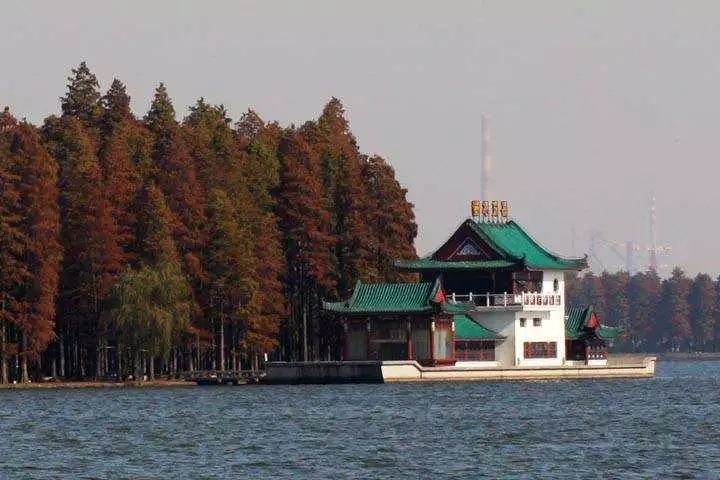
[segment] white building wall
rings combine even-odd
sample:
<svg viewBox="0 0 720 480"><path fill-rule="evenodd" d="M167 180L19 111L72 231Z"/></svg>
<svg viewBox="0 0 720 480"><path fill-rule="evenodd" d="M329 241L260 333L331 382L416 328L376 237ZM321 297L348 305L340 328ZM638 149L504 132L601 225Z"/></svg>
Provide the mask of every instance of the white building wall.
<svg viewBox="0 0 720 480"><path fill-rule="evenodd" d="M515 326L515 365L539 366L558 365L563 365L566 357L565 348L565 315L564 272L551 270L543 272L543 280L542 293L560 295L561 301L559 305L525 306L522 311L517 312ZM556 350L557 356L553 358L542 358L524 359L524 342L556 342ZM534 326L534 318L541 318L541 327ZM520 318L526 318L525 327L520 327ZM555 280L557 280L557 289L555 289Z"/></svg>
<svg viewBox="0 0 720 480"><path fill-rule="evenodd" d="M542 293L559 293L564 296L564 272L560 271L543 271L543 278ZM554 292L554 281L556 278L558 281L558 292Z"/></svg>
<svg viewBox="0 0 720 480"><path fill-rule="evenodd" d="M521 311L516 313L514 344L515 352L515 365L538 366L563 365L565 357L565 338L564 311L557 309L542 311ZM556 342L556 358L540 358L524 359L524 342ZM534 318L541 318L541 327L534 326ZM524 327L519 326L522 318L526 318Z"/></svg>
<svg viewBox="0 0 720 480"><path fill-rule="evenodd" d="M564 275L563 271L543 271L542 294L558 295L562 298L559 304L549 305L542 304L528 305L523 305L520 310L508 308L507 310L483 310L468 313L472 318L485 327L495 331L506 338L502 341L496 343L495 354L496 364L501 367L516 366L558 366L564 364L566 355L565 346L565 314ZM524 342L556 342L556 358L524 359ZM541 327L535 327L533 321L536 317L541 319ZM525 327L520 327L520 318L526 318ZM556 292L554 286L556 278L558 282L558 288Z"/></svg>
<svg viewBox="0 0 720 480"><path fill-rule="evenodd" d="M510 366L514 365L515 351L515 311L504 310L498 311L477 311L469 313L471 318L485 327L498 333L506 339L496 342L495 347L495 359L498 366Z"/></svg>

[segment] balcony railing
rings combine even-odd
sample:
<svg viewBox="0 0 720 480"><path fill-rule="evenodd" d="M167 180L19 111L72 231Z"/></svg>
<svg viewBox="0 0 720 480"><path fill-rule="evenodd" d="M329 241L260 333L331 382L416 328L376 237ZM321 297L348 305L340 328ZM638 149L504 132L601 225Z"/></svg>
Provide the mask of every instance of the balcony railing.
<svg viewBox="0 0 720 480"><path fill-rule="evenodd" d="M459 294L452 292L448 297L449 302L454 304L466 302L473 303L478 307L501 307L499 308L514 307L562 306L562 295L558 294L538 293L530 293L510 294L506 293L498 294L487 293L483 294L475 294L471 293L465 294Z"/></svg>

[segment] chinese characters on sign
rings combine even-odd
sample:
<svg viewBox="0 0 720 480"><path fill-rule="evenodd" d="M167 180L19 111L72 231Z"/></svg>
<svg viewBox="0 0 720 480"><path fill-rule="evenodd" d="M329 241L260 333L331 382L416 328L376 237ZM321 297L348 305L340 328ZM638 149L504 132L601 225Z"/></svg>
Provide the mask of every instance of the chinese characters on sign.
<svg viewBox="0 0 720 480"><path fill-rule="evenodd" d="M499 223L504 223L508 221L509 217L509 207L507 201L485 201L471 200L471 217L477 221L487 221Z"/></svg>

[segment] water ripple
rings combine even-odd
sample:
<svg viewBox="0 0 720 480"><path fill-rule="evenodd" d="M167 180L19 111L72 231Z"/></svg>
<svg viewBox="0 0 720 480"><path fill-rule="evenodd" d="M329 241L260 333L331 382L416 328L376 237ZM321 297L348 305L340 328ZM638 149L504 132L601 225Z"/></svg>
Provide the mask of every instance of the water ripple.
<svg viewBox="0 0 720 480"><path fill-rule="evenodd" d="M0 474L10 479L169 479L272 478L580 478L720 478L720 363L659 363L656 379L621 381L566 381L384 385L284 386L105 390L0 390Z"/></svg>

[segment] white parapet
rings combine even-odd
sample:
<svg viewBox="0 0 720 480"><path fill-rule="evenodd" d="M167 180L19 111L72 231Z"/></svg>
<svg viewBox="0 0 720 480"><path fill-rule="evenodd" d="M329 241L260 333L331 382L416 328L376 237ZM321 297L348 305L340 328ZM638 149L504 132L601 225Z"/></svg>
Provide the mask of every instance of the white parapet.
<svg viewBox="0 0 720 480"><path fill-rule="evenodd" d="M433 367L424 367L413 361L392 361L382 362L381 370L384 382L456 381L513 380L601 379L606 378L646 378L654 376L656 361L656 357L641 357L632 362L624 362L620 364L611 364L600 366L572 366L542 367L469 367L465 366Z"/></svg>

